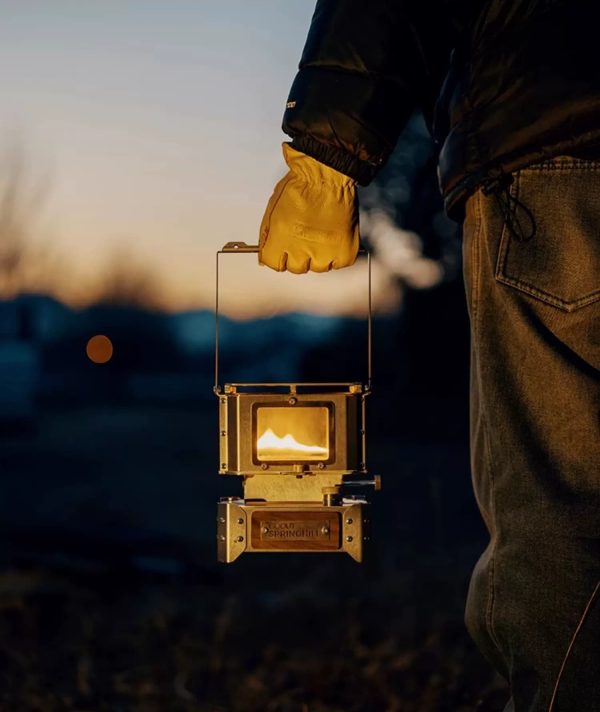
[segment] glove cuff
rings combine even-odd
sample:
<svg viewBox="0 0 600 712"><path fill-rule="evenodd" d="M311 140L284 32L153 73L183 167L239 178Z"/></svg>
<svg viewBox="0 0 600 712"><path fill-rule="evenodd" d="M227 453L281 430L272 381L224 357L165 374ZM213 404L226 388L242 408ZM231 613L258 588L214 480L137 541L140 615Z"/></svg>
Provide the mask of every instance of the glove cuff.
<svg viewBox="0 0 600 712"><path fill-rule="evenodd" d="M284 142L282 145L284 159L291 172L308 183L326 184L339 188L351 188L355 186L357 182L344 174L337 171L292 147L290 143Z"/></svg>

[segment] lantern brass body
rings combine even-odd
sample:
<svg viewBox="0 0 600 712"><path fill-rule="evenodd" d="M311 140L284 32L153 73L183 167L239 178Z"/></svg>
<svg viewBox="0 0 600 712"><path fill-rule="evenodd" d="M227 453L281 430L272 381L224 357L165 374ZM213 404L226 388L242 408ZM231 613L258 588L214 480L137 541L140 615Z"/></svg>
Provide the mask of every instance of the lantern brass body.
<svg viewBox="0 0 600 712"><path fill-rule="evenodd" d="M327 387L320 384L307 393L301 393L298 389L310 387L292 384L287 395L264 390L260 392L240 392L240 386L226 385L224 394L219 394L220 448L220 473L247 477L290 474L296 475L307 474L332 476L364 472L365 449L364 426L364 396L362 387L358 384L347 384L347 390L329 393L316 391ZM296 462L263 460L257 452L257 416L261 408L281 410L281 418L285 419L289 410L304 412L308 415L315 409L328 412L328 455L313 461L300 459ZM307 495L299 499L311 499Z"/></svg>
<svg viewBox="0 0 600 712"><path fill-rule="evenodd" d="M345 552L358 562L362 561L364 545L369 541L370 516L368 503L364 501L343 505L326 506L315 503L271 503L230 499L219 502L217 522L218 558L220 562L232 562L245 552Z"/></svg>
<svg viewBox="0 0 600 712"><path fill-rule="evenodd" d="M365 545L369 540L369 505L364 495L366 489L379 489L380 478L368 475L366 468L365 402L370 390L370 343L371 321L369 308L369 379L367 383L230 383L221 388L218 381L218 258L217 254L217 328L214 390L219 402L219 475L241 477L243 481L243 498L223 498L218 505L217 526L218 561L230 563L246 552L330 552L347 553L358 562L362 561ZM240 243L228 243L221 252L255 252L257 248ZM370 265L369 261L369 307L370 303Z"/></svg>

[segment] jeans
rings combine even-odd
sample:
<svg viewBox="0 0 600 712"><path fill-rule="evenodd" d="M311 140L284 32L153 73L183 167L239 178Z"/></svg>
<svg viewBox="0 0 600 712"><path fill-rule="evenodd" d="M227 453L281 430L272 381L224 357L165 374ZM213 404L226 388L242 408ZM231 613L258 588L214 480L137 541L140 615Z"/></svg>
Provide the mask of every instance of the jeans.
<svg viewBox="0 0 600 712"><path fill-rule="evenodd" d="M537 228L532 239L519 239L505 220L498 197L477 192L468 200L464 231L464 269L472 336L471 387L471 451L474 492L491 540L473 571L466 607L466 626L483 653L509 682L512 697L504 712L600 712L600 301L600 161L561 157L516 172L510 193L531 211Z"/></svg>

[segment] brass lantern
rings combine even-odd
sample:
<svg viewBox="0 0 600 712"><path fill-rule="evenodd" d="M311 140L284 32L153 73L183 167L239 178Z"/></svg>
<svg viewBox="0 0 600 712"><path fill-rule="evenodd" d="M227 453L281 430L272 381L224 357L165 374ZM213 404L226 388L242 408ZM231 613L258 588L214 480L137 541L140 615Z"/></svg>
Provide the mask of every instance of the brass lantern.
<svg viewBox="0 0 600 712"><path fill-rule="evenodd" d="M243 498L221 498L218 505L217 524L218 560L231 563L244 552L345 552L357 561L362 561L364 545L369 539L369 505L364 493L369 488L379 489L379 478L368 474L366 468L365 401L370 391L371 354L371 269L368 255L368 377L366 383L233 383L219 384L219 255L230 253L257 253L258 247L232 241L217 253L215 393L219 402L220 475L241 477L243 481Z"/></svg>

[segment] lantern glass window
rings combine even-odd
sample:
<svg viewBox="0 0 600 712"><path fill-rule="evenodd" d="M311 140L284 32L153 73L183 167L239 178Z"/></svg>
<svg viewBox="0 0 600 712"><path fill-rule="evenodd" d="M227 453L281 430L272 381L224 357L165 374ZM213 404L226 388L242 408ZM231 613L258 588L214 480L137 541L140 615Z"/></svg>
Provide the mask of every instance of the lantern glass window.
<svg viewBox="0 0 600 712"><path fill-rule="evenodd" d="M285 406L258 406L255 411L256 457L259 462L288 462L327 461L330 456L330 408L326 406L298 406L293 407Z"/></svg>

